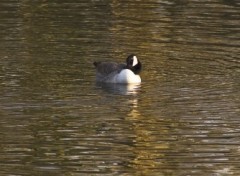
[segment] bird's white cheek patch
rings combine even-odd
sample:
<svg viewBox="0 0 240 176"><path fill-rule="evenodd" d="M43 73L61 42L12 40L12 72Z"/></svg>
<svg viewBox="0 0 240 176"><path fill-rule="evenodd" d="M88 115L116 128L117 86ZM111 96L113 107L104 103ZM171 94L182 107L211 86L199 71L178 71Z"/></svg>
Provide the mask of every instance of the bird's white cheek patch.
<svg viewBox="0 0 240 176"><path fill-rule="evenodd" d="M136 56L134 56L133 59L133 65L131 66L134 66L138 64L138 60Z"/></svg>

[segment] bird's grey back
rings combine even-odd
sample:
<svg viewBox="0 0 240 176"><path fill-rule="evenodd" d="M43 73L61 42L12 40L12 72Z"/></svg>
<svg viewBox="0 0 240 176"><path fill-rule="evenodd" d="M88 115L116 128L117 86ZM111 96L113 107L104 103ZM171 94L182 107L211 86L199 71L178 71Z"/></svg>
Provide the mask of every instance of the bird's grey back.
<svg viewBox="0 0 240 176"><path fill-rule="evenodd" d="M118 64L114 62L94 62L95 68L96 66L97 73L102 74L100 75L106 76L114 72L119 72L126 67L126 64Z"/></svg>
<svg viewBox="0 0 240 176"><path fill-rule="evenodd" d="M119 73L122 69L126 68L126 64L118 64L114 62L94 62L94 63L96 70L96 80L102 82L109 82L107 81L111 82L115 75Z"/></svg>

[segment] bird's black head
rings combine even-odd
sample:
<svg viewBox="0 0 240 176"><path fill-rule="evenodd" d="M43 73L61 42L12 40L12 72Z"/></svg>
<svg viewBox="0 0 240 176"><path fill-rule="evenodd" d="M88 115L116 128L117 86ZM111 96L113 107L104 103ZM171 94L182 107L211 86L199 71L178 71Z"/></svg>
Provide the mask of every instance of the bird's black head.
<svg viewBox="0 0 240 176"><path fill-rule="evenodd" d="M140 60L135 56L137 55L132 54L128 56L126 60L127 65L127 69L129 69L133 71L135 75L136 74L139 74L142 68L142 66Z"/></svg>

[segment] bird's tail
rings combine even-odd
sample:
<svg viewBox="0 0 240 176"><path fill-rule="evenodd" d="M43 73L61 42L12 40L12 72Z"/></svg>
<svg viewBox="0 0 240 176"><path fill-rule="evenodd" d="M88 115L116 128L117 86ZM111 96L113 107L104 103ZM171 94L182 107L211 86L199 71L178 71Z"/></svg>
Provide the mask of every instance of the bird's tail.
<svg viewBox="0 0 240 176"><path fill-rule="evenodd" d="M96 68L98 66L100 62L93 62L93 64Z"/></svg>

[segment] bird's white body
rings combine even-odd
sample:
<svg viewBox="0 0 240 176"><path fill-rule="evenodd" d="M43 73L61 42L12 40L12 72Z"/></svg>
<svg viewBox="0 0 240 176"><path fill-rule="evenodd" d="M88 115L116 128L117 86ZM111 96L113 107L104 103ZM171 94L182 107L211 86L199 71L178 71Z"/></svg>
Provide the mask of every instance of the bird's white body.
<svg viewBox="0 0 240 176"><path fill-rule="evenodd" d="M97 81L101 82L114 83L126 84L137 83L141 83L141 79L139 75L135 75L131 70L127 69L124 69L122 70L118 73L114 72L112 73L107 76L103 77L99 76L97 77Z"/></svg>
<svg viewBox="0 0 240 176"><path fill-rule="evenodd" d="M134 74L131 70L127 69L123 69L122 71L114 76L115 77L114 82L117 83L124 83L122 84L126 83L124 84L129 83L140 83L141 81L141 79L139 75Z"/></svg>

